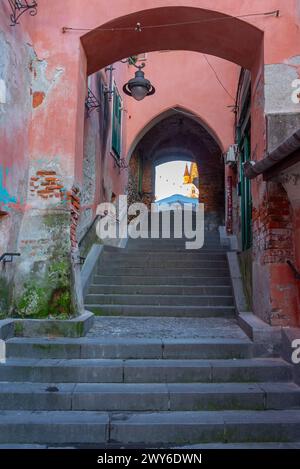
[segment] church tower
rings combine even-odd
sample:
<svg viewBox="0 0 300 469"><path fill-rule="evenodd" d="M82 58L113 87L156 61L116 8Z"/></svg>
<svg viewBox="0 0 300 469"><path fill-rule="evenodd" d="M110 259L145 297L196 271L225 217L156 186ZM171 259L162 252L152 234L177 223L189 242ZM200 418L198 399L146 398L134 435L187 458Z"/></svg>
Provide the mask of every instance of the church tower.
<svg viewBox="0 0 300 469"><path fill-rule="evenodd" d="M191 163L190 169L189 171L188 164L186 164L185 170L183 178L184 190L184 194L185 196L190 198L197 199L199 198L199 191L198 187L199 181L199 177L198 168L196 163Z"/></svg>
<svg viewBox="0 0 300 469"><path fill-rule="evenodd" d="M199 178L198 167L196 163L194 161L191 165L190 174L190 183L191 183L197 186L199 185Z"/></svg>
<svg viewBox="0 0 300 469"><path fill-rule="evenodd" d="M189 184L190 184L191 181L189 180L191 179L190 174L187 163L186 166L183 178L183 183L184 185Z"/></svg>

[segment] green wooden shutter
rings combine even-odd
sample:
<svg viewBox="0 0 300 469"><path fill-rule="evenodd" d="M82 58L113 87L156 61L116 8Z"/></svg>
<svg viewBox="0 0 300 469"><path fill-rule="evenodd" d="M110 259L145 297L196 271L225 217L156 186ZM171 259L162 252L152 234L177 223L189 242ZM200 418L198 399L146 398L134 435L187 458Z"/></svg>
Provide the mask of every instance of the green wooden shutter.
<svg viewBox="0 0 300 469"><path fill-rule="evenodd" d="M121 129L122 121L122 103L121 98L115 85L114 89L113 110L112 133L112 148L116 156L119 158L121 157L121 135L122 127Z"/></svg>
<svg viewBox="0 0 300 469"><path fill-rule="evenodd" d="M241 153L240 170L241 192L241 207L242 229L242 244L243 250L249 249L252 245L252 204L251 187L251 183L249 179L245 176L244 172L243 163L250 160L250 137L247 133L241 143Z"/></svg>

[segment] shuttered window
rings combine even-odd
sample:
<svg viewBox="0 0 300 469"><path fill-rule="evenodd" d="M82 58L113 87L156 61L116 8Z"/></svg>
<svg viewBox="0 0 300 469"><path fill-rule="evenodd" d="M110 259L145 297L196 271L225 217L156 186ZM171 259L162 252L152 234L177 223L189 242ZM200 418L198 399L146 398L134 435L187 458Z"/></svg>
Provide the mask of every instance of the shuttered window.
<svg viewBox="0 0 300 469"><path fill-rule="evenodd" d="M116 86L114 86L113 104L112 127L112 149L117 158L121 158L122 138L122 102L121 97Z"/></svg>

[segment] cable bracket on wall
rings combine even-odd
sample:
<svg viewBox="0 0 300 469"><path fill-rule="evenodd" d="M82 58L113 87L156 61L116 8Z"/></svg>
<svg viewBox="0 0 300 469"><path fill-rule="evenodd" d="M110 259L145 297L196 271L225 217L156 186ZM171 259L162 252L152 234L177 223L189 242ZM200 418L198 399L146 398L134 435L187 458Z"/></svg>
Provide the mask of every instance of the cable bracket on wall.
<svg viewBox="0 0 300 469"><path fill-rule="evenodd" d="M296 280L300 280L300 273L295 266L289 259L287 262L287 263L291 269L294 274Z"/></svg>
<svg viewBox="0 0 300 469"><path fill-rule="evenodd" d="M19 24L19 19L27 10L31 16L33 16L37 15L37 10L38 4L36 0L8 0L12 12L10 16L11 22L11 26L15 26L15 25Z"/></svg>
<svg viewBox="0 0 300 469"><path fill-rule="evenodd" d="M115 158L115 167L118 167L120 171L125 170L126 170L130 167L129 166L127 163L125 158Z"/></svg>
<svg viewBox="0 0 300 469"><path fill-rule="evenodd" d="M88 116L90 115L92 111L96 109L98 113L99 111L101 106L99 101L95 95L91 90L92 89L88 88L88 94L86 98L85 104Z"/></svg>

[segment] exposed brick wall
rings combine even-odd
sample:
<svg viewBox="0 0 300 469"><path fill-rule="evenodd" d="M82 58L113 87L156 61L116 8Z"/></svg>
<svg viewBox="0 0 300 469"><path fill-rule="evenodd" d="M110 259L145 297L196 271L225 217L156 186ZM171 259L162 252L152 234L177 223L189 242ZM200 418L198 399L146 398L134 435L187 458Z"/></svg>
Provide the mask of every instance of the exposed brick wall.
<svg viewBox="0 0 300 469"><path fill-rule="evenodd" d="M153 180L152 165L150 160L144 160L143 165L143 172L142 191L141 195L138 191L138 160L139 156L136 152L132 157L130 161L129 172L129 179L127 188L128 202L129 205L135 202L141 202L147 205L150 211L151 205L154 201L153 186Z"/></svg>
<svg viewBox="0 0 300 469"><path fill-rule="evenodd" d="M286 193L281 184L269 181L266 186L266 190L262 201L258 208L253 208L253 272L255 281L253 301L255 313L271 325L290 326L299 325L299 318L297 313L299 308L299 299L297 282L287 264L287 260L295 261L293 229L293 213Z"/></svg>
<svg viewBox="0 0 300 469"><path fill-rule="evenodd" d="M70 230L71 243L72 249L78 249L78 244L76 232L80 217L80 191L78 187L74 186L72 187L71 191L66 191L60 177L57 175L56 171L44 170L38 170L35 175L30 178L30 191L31 197L39 197L46 200L49 199L57 199L62 202L69 204L71 217Z"/></svg>
<svg viewBox="0 0 300 469"><path fill-rule="evenodd" d="M30 182L30 189L31 197L40 197L44 199L49 199L54 198L61 199L64 197L63 184L60 178L55 171L39 170L41 171L37 171L35 175L31 177Z"/></svg>
<svg viewBox="0 0 300 469"><path fill-rule="evenodd" d="M268 189L260 206L259 209L253 208L253 223L254 255L262 254L261 260L263 264L284 263L289 259L294 260L293 233L292 213L287 195L280 183L268 183Z"/></svg>
<svg viewBox="0 0 300 469"><path fill-rule="evenodd" d="M199 181L200 201L205 204L205 211L209 213L222 213L223 215L224 209L224 175L221 164L218 168L218 165L212 168L206 167L207 161L200 161L199 168Z"/></svg>

